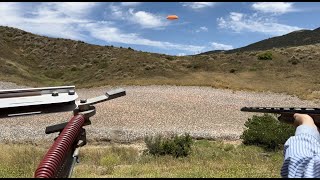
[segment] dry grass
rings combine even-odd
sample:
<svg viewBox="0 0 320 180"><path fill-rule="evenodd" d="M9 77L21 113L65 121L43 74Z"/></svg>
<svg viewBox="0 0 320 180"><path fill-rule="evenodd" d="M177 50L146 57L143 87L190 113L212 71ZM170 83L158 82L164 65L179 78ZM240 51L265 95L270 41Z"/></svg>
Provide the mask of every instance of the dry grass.
<svg viewBox="0 0 320 180"><path fill-rule="evenodd" d="M34 171L38 165L43 155L46 151L47 150L42 147L37 147L32 145L12 144L2 144L0 148L0 177L2 178L15 177L20 177L24 178L29 177L33 177Z"/></svg>
<svg viewBox="0 0 320 180"><path fill-rule="evenodd" d="M265 152L261 148L230 143L225 143L218 141L198 140L192 147L192 153L188 157L176 159L170 156L156 157L139 153L142 149L133 145L129 146L120 145L94 146L87 145L80 150L80 163L75 166L73 177L197 177L262 177L260 178L280 177L280 169L283 161L282 152ZM33 177L33 173L41 158L46 151L47 146L18 145L2 144L0 158L0 177Z"/></svg>

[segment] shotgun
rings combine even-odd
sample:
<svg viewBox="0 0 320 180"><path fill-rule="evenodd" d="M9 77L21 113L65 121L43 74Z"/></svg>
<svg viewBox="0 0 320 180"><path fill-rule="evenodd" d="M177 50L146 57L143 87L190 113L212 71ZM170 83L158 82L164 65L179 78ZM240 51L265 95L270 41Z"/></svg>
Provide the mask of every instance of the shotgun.
<svg viewBox="0 0 320 180"><path fill-rule="evenodd" d="M308 108L290 107L242 107L240 111L249 112L268 113L279 114L281 115L277 119L282 122L291 123L291 125L294 121L294 117L292 116L296 113L305 114L307 114L312 117L316 125L320 128L320 108Z"/></svg>

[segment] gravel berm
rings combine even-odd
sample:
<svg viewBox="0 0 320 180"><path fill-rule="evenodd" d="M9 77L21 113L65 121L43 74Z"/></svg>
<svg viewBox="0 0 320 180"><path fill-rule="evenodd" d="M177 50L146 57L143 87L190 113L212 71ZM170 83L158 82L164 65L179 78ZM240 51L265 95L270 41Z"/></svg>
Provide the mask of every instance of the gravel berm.
<svg viewBox="0 0 320 180"><path fill-rule="evenodd" d="M100 142L124 142L129 143L143 140L145 135L154 135L158 134L167 135L188 133L195 138L202 139L238 140L245 127L244 123L256 113L241 112L240 108L246 106L273 106L296 107L319 107L319 104L311 101L302 100L293 96L268 92L261 93L216 89L209 87L185 86L120 86L126 90L126 96L115 99L96 105L96 115L91 118L92 124L84 127L87 131L87 137L89 141ZM1 142L13 142L17 143L30 142L36 143L52 141L57 134L46 135L44 132L46 126L52 125L68 121L72 114L70 111L65 113L59 113L29 116L8 118L1 119L0 128L0 138ZM85 89L75 89L80 98L88 98L98 96L103 94L108 90L119 88L106 86L97 88ZM0 89L22 88L11 83L1 82Z"/></svg>

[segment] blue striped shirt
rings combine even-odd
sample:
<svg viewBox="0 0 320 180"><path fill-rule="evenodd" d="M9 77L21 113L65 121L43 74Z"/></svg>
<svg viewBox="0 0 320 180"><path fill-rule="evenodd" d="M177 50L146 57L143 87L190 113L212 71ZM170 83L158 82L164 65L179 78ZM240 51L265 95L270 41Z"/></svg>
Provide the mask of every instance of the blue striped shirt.
<svg viewBox="0 0 320 180"><path fill-rule="evenodd" d="M320 178L320 135L317 129L310 126L305 125L301 125L296 128L295 136L290 137L286 142L284 146L284 161L281 170L281 176L284 178Z"/></svg>

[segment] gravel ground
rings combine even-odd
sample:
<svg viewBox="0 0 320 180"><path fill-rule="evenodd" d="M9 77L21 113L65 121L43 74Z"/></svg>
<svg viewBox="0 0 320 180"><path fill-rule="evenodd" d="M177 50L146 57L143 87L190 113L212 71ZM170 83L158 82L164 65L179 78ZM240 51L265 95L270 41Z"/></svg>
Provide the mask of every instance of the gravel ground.
<svg viewBox="0 0 320 180"><path fill-rule="evenodd" d="M241 112L240 108L246 106L274 106L297 107L319 107L319 104L309 101L304 101L292 96L282 94L268 93L257 93L216 89L208 87L184 86L122 86L126 91L127 95L119 98L96 105L97 112L95 116L91 118L92 124L84 128L87 130L87 137L89 141L109 142L133 142L138 140L142 140L145 135L163 134L164 135L188 133L196 138L231 140L238 140L244 128L245 121L255 113ZM44 132L46 126L64 122L68 120L72 115L71 111L66 113L60 113L0 119L2 122L0 125L0 142L31 142L35 143L52 141L57 134L46 135ZM111 89L118 87L99 87L101 88L83 89L77 89L76 91L81 98L88 98L100 95ZM10 83L8 84L1 82L0 88L4 89L15 88L19 88Z"/></svg>

